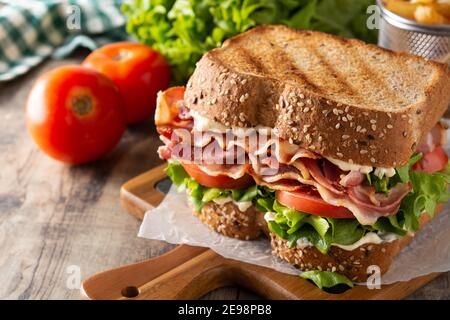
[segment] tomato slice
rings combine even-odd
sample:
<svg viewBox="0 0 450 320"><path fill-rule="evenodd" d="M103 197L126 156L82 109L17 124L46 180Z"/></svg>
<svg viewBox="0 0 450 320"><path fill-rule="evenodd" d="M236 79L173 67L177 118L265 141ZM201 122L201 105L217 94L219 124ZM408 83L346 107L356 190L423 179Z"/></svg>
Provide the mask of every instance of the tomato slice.
<svg viewBox="0 0 450 320"><path fill-rule="evenodd" d="M433 151L425 153L420 161L413 166L413 170L422 171L428 173L432 173L440 171L444 169L448 162L448 157L443 148L441 147L435 147Z"/></svg>
<svg viewBox="0 0 450 320"><path fill-rule="evenodd" d="M322 199L318 193L309 188L295 191L276 191L276 198L281 204L299 211L320 216L334 218L354 218L354 217L350 210L344 207L335 206L327 203Z"/></svg>
<svg viewBox="0 0 450 320"><path fill-rule="evenodd" d="M244 175L244 176L238 179L234 179L225 175L212 176L202 171L196 164L181 163L183 167L190 176L200 184L206 187L214 188L231 189L239 189L246 188L254 184L254 181L252 177L248 175Z"/></svg>

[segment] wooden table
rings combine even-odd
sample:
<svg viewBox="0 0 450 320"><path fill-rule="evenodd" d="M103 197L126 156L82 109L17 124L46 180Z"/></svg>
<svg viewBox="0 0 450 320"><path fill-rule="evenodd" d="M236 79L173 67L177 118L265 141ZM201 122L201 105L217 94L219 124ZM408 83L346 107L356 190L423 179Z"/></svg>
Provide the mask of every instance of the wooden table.
<svg viewBox="0 0 450 320"><path fill-rule="evenodd" d="M142 239L137 237L139 221L127 214L119 202L119 188L125 181L161 163L156 153L156 148L160 143L151 121L129 128L116 149L103 160L87 165L73 167L51 160L36 148L26 131L24 120L24 104L32 83L41 73L60 65L80 62L86 53L80 51L71 58L61 61L50 61L33 70L26 75L6 84L0 84L0 284L0 299L79 299L79 280L99 271L142 260L161 254L174 246L162 242ZM437 278L409 298L413 299L450 299L449 272ZM224 288L207 294L204 299L251 299L257 296L238 288Z"/></svg>

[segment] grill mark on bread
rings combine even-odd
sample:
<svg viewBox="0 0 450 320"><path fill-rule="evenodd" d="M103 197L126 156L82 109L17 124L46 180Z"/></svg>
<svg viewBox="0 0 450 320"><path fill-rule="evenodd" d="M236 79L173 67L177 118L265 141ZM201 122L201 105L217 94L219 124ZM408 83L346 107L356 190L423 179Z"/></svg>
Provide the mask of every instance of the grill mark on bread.
<svg viewBox="0 0 450 320"><path fill-rule="evenodd" d="M369 63L366 62L365 63L360 54L352 56L352 57L352 61L358 65L358 69L360 73L368 78L373 82L375 82L376 87L378 88L374 88L373 87L374 91L379 90L389 90L391 93L391 95L398 103L400 100L403 105L406 101L404 100L402 95L398 95L395 88L392 88L387 82L387 81L382 79L376 71L371 68Z"/></svg>
<svg viewBox="0 0 450 320"><path fill-rule="evenodd" d="M189 102L202 94L218 98L214 106L203 101L189 107L210 119L218 121L226 126L244 127L238 116L242 114L247 121L245 125L270 127L276 130L281 137L292 140L302 147L314 150L322 156L335 158L339 155L340 160L362 165L374 165L381 167L397 167L407 163L413 151L410 146L418 144L421 138L440 118L446 109L450 100L450 70L448 66L403 53L396 53L355 40L342 39L332 35L316 32L307 32L288 28L284 26L261 26L235 37L221 48L213 49L201 59L191 79L192 86L188 86L185 97ZM284 48L287 43L286 53L294 57L301 70L317 85L321 85L322 93L306 88L301 78L289 73L284 64L276 63L283 58L273 59L274 44ZM323 44L324 50L318 49L326 58L337 69L360 95L351 96L340 90L341 86L328 75L326 69L315 55L311 53L311 48ZM364 81L358 67L350 63L358 55L362 62L380 61L372 69L382 79L399 86L394 96L384 85L380 88L372 79ZM259 67L248 65L238 52L239 46L245 49L258 58ZM245 85L234 85L230 81L218 82L201 80L217 78L229 69L228 78L247 81ZM280 96L295 109L297 105L303 109L301 114L280 108ZM313 139L304 139L302 132L304 125L312 126L307 135ZM399 105L396 97L405 95L408 104ZM358 140L363 140L367 144L362 150ZM340 140L343 136L350 136L344 143ZM250 71L258 68L263 69L261 73ZM221 91L228 93L224 96L216 94ZM249 98L240 102L241 95Z"/></svg>
<svg viewBox="0 0 450 320"><path fill-rule="evenodd" d="M319 87L308 78L307 75L300 70L295 63L295 60L291 56L287 54L286 50L278 45L273 45L274 50L271 53L271 57L277 64L278 68L284 68L290 71L290 73L301 79L305 87L311 90L314 90L319 93L323 93L320 87Z"/></svg>
<svg viewBox="0 0 450 320"><path fill-rule="evenodd" d="M332 245L327 254L322 254L316 247L312 246L301 248L296 246L290 247L287 240L282 239L275 234L271 232L270 237L272 249L272 253L295 266L297 265L303 271L320 269L330 271L337 271L356 282L364 282L368 280L367 267L371 265L378 265L382 275L388 270L392 261L401 251L413 239L413 235L406 235L391 242L386 242L379 244L364 244L350 251ZM433 218L425 213L421 215L419 222L420 231L424 225ZM438 207L435 212L435 217L440 213L442 207Z"/></svg>
<svg viewBox="0 0 450 320"><path fill-rule="evenodd" d="M310 50L320 61L322 65L326 68L327 72L339 83L341 91L343 91L350 95L355 96L359 96L357 91L355 91L349 83L341 77L337 71L333 66L333 65L328 62L324 57L316 48L312 47L311 46Z"/></svg>
<svg viewBox="0 0 450 320"><path fill-rule="evenodd" d="M259 73L263 73L266 74L270 71L266 69L264 65L260 62L258 58L253 55L250 51L245 48L241 47L243 46L238 46L236 49L237 53L241 56L240 57L244 59L247 64L256 68L256 70L252 70Z"/></svg>

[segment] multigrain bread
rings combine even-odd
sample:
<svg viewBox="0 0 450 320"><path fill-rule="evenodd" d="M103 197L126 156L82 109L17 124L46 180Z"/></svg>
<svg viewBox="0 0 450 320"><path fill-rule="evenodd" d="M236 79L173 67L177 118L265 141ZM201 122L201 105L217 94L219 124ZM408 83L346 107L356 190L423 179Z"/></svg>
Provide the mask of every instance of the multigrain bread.
<svg viewBox="0 0 450 320"><path fill-rule="evenodd" d="M215 231L225 236L243 240L253 240L258 238L263 235L268 236L269 232L263 214L252 205L246 211L242 212L232 201L224 204L218 204L212 201L204 205L200 212L193 209L193 213L205 224Z"/></svg>
<svg viewBox="0 0 450 320"><path fill-rule="evenodd" d="M223 46L206 53L199 62L186 88L185 99L190 109L207 118L232 127L254 127L260 125L276 129L280 137L325 156L357 164L381 167L397 167L406 163L423 137L442 116L450 102L450 72L448 66L403 53L396 53L356 40L350 40L319 32L293 30L284 26L261 26L223 42Z"/></svg>
<svg viewBox="0 0 450 320"><path fill-rule="evenodd" d="M391 242L386 242L379 244L374 244L370 243L362 245L353 250L348 251L332 245L327 254L322 254L317 248L312 246L303 248L295 247L289 249L287 241L280 238L271 232L270 236L272 249L272 253L293 265L303 271L314 270L318 270L338 272L346 276L354 282L366 282L368 277L368 267L374 265L379 267L381 274L384 274L389 268L393 259L397 256L402 249L410 243L414 236L412 235L407 235ZM422 214L420 221L420 229L432 218L427 214ZM439 206L435 214L436 216L440 211L443 206Z"/></svg>
<svg viewBox="0 0 450 320"><path fill-rule="evenodd" d="M388 269L394 257L412 240L413 236L405 236L392 242L387 242L379 244L365 244L353 250L348 251L332 245L327 254L322 254L316 247L312 246L301 248L297 247L289 248L287 241L280 238L274 234L270 234L271 239L272 253L293 265L303 271L314 270L328 271L337 272L344 275L355 282L366 282L368 277L367 268L372 265L379 266L381 274L384 274Z"/></svg>
<svg viewBox="0 0 450 320"><path fill-rule="evenodd" d="M353 250L345 250L333 245L327 254L322 254L315 246L289 248L287 241L270 232L264 219L264 214L252 206L242 213L232 201L225 204L218 204L214 202L208 202L200 212L193 210L194 215L213 230L225 236L243 240L253 240L262 237L270 238L273 254L286 261L302 271L315 270L338 272L346 276L354 282L365 282L368 276L367 268L372 265L378 266L382 275L388 270L392 261L405 246L414 238L411 234L396 240L379 244L368 243L360 246ZM428 214L422 214L420 222L421 227L431 219ZM440 211L441 205L435 214Z"/></svg>
<svg viewBox="0 0 450 320"><path fill-rule="evenodd" d="M298 247L289 248L287 241L280 238L271 232L270 237L273 254L288 262L303 271L313 270L334 271L338 272L355 282L366 282L368 276L367 267L374 265L379 267L381 274L386 273L393 260L411 241L415 235L407 235L391 242L386 242L379 244L368 243L360 246L354 250L348 251L332 245L327 254L323 254L315 247L306 247L302 249ZM422 214L420 218L420 229L428 222L432 219L428 214ZM439 214L443 206L439 205L436 209L435 216Z"/></svg>

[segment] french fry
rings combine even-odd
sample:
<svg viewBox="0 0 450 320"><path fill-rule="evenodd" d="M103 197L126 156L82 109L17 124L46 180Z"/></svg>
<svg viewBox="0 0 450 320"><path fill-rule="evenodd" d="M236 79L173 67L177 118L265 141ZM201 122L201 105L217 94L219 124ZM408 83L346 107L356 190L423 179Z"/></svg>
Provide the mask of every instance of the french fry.
<svg viewBox="0 0 450 320"><path fill-rule="evenodd" d="M385 7L390 11L400 16L414 20L415 18L414 14L418 5L419 4L410 3L409 1L397 0L386 0L385 3Z"/></svg>
<svg viewBox="0 0 450 320"><path fill-rule="evenodd" d="M435 0L411 0L410 2L414 4L431 4L435 3Z"/></svg>
<svg viewBox="0 0 450 320"><path fill-rule="evenodd" d="M436 10L442 15L446 17L448 19L450 19L450 2L446 3L437 3L433 5Z"/></svg>
<svg viewBox="0 0 450 320"><path fill-rule="evenodd" d="M415 20L420 23L429 24L444 24L449 23L445 16L442 15L432 6L419 5L416 9L414 15Z"/></svg>
<svg viewBox="0 0 450 320"><path fill-rule="evenodd" d="M427 24L450 24L450 0L385 0L384 2L386 9L405 18L417 21L417 22Z"/></svg>

